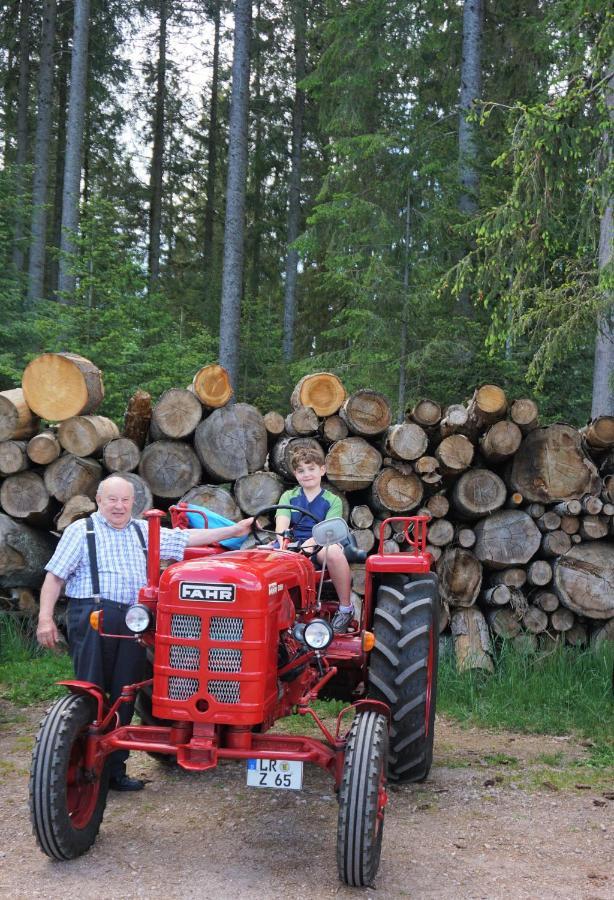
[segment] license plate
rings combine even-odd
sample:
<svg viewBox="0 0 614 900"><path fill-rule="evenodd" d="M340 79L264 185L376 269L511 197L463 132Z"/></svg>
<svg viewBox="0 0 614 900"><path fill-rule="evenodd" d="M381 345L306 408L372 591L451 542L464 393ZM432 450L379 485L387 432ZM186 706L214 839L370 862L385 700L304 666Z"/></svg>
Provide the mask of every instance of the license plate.
<svg viewBox="0 0 614 900"><path fill-rule="evenodd" d="M247 786L301 790L303 779L303 763L298 761L259 759L247 759Z"/></svg>

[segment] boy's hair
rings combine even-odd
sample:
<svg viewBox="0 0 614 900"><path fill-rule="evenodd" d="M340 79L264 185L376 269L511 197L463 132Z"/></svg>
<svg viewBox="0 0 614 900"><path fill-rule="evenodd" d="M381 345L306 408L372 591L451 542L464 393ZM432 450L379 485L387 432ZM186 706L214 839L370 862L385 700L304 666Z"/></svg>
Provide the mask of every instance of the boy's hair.
<svg viewBox="0 0 614 900"><path fill-rule="evenodd" d="M290 467L293 472L297 469L299 465L315 464L322 467L325 463L325 457L323 452L320 448L310 447L302 447L293 452L290 459Z"/></svg>

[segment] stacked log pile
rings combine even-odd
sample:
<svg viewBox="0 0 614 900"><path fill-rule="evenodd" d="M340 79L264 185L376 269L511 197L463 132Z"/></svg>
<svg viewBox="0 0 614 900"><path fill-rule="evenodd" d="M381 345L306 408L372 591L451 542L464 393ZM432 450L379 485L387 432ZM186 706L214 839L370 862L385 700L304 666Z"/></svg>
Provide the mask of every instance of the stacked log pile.
<svg viewBox="0 0 614 900"><path fill-rule="evenodd" d="M360 548L374 552L381 538L386 553L408 552L401 524L381 525L390 516L424 514L430 517L428 545L441 581L442 627L451 629L460 666L492 667L492 637L506 637L530 647L560 639L577 645L614 637L614 419L602 416L580 431L562 423L540 428L536 403L529 399L510 401L498 385L482 385L467 402L442 408L430 399L421 400L408 411L404 422L394 424L388 400L376 390L362 389L348 395L340 379L327 372L306 376L295 386L286 416L241 403L228 404L233 395L226 371L216 365L202 367L189 387L169 389L155 402L141 389L129 400L122 429L96 411L104 396L101 374L91 362L73 354L46 354L33 361L24 372L22 387L0 393L0 584L4 605L33 609L33 591L40 586L43 564L65 526L93 510L97 485L108 473L120 472L135 485L136 512L181 500L205 505L234 520L277 502L283 491L293 483L290 456L299 446L319 446L326 455L327 487L339 494ZM354 591L364 594L364 567L354 566Z"/></svg>

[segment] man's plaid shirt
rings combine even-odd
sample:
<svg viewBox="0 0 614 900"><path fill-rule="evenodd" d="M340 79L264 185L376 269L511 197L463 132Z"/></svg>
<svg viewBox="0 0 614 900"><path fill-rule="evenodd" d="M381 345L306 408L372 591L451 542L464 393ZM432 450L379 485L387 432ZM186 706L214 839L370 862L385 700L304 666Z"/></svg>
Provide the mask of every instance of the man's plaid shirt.
<svg viewBox="0 0 614 900"><path fill-rule="evenodd" d="M92 514L96 543L101 597L129 605L137 601L140 588L146 584L146 557L134 527L130 522L125 528L117 529L111 526L98 511ZM53 555L45 569L66 582L64 594L69 597L80 598L91 597L93 593L86 533L86 521L82 519L71 524L65 531ZM169 559L182 559L188 540L188 530L162 528L161 533L161 557ZM147 522L133 519L135 523L147 542Z"/></svg>

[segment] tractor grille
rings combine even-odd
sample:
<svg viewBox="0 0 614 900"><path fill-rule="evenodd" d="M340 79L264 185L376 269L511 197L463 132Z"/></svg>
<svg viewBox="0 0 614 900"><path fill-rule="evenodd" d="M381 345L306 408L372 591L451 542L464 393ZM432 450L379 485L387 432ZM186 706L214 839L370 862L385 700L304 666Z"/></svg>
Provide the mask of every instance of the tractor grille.
<svg viewBox="0 0 614 900"><path fill-rule="evenodd" d="M170 666L173 668L187 670L198 670L200 663L200 649L197 647L178 645L170 645Z"/></svg>
<svg viewBox="0 0 614 900"><path fill-rule="evenodd" d="M243 618L212 616L210 620L209 636L210 640L221 641L240 641L243 637Z"/></svg>
<svg viewBox="0 0 614 900"><path fill-rule="evenodd" d="M197 679L179 677L177 676L170 676L168 680L168 687L169 699L182 701L190 699L198 690L199 684Z"/></svg>
<svg viewBox="0 0 614 900"><path fill-rule="evenodd" d="M186 615L180 614L174 614L171 618L171 636L180 638L193 639L200 639L201 635L201 620L199 616Z"/></svg>
<svg viewBox="0 0 614 900"><path fill-rule="evenodd" d="M242 661L242 651L238 649L222 648L209 648L208 669L212 672L230 672L235 673L241 671Z"/></svg>
<svg viewBox="0 0 614 900"><path fill-rule="evenodd" d="M240 682L235 681L217 680L212 680L208 682L207 690L209 694L216 699L219 703L232 704L238 704L240 701Z"/></svg>

